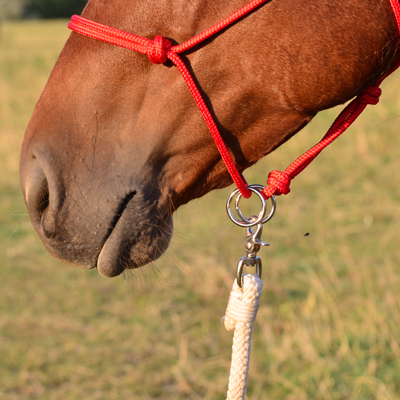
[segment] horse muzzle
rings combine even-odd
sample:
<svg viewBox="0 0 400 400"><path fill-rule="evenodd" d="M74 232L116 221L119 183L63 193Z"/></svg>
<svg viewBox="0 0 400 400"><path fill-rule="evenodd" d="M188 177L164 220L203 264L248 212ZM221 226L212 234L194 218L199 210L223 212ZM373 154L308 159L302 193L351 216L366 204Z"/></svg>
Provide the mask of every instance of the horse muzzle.
<svg viewBox="0 0 400 400"><path fill-rule="evenodd" d="M30 218L45 247L52 256L65 263L80 268L97 268L101 275L111 277L119 275L126 269L138 268L159 258L168 247L172 234L172 213L167 209L160 208L160 195L156 187L150 183L141 185L131 178L129 184L117 175L113 168L100 172L90 171L90 176L83 174L84 168L74 173L71 165L67 176L61 160L53 155L50 150L30 151L25 146L20 168L22 189ZM28 150L31 155L27 156Z"/></svg>

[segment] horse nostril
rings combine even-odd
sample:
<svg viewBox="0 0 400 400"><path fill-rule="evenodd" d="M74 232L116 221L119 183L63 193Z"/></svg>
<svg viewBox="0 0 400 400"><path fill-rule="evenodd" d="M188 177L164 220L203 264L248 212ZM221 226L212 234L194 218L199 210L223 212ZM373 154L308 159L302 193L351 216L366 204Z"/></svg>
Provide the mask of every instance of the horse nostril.
<svg viewBox="0 0 400 400"><path fill-rule="evenodd" d="M41 217L49 205L49 188L47 180L45 176L41 184L38 189L39 189L37 193L36 208L38 216Z"/></svg>
<svg viewBox="0 0 400 400"><path fill-rule="evenodd" d="M35 156L33 156L32 161L27 169L21 175L22 187L24 192L27 208L32 220L38 223L41 221L43 215L48 208L50 203L49 183L44 170Z"/></svg>

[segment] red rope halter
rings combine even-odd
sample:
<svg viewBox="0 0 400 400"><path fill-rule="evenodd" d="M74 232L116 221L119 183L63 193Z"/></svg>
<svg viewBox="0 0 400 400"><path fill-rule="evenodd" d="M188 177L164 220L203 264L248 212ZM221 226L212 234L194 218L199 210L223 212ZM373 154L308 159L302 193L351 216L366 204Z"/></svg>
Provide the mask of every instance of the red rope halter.
<svg viewBox="0 0 400 400"><path fill-rule="evenodd" d="M228 151L215 122L186 65L178 54L186 51L225 28L269 0L254 0L215 25L191 39L177 46L172 46L170 41L158 35L152 40L142 37L92 21L76 15L72 16L72 20L68 25L69 29L84 35L148 55L151 62L156 64L165 63L167 59L171 60L181 73L201 112L210 131L220 153L234 182L244 197L249 198L252 193L247 187L246 181L235 165ZM322 150L340 136L358 117L368 104L378 104L381 92L380 85L384 79L400 66L400 59L396 66L377 82L355 98L352 102L345 107L321 141L297 159L282 172L275 170L268 175L268 187L264 187L262 194L267 199L273 195L289 194L290 190L290 182L311 163ZM396 19L400 31L400 5L399 0L390 0Z"/></svg>

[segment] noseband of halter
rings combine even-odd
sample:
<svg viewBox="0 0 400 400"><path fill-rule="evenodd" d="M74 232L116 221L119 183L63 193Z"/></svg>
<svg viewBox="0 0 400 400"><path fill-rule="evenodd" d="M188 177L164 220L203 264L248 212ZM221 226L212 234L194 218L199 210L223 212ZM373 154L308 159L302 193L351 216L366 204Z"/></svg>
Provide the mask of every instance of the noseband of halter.
<svg viewBox="0 0 400 400"><path fill-rule="evenodd" d="M161 64L166 62L168 58L168 54L169 50L172 45L172 43L168 40L159 35L157 35L152 42L148 46L147 53L150 61L155 64Z"/></svg>
<svg viewBox="0 0 400 400"><path fill-rule="evenodd" d="M199 108L230 174L234 182L244 197L249 198L253 192L247 188L247 183L243 176L238 170L221 136L217 126L189 70L178 53L184 52L219 32L263 4L273 0L254 0L220 22L191 39L179 45L173 46L170 41L158 35L152 40L117 29L74 15L68 27L75 32L147 55L153 64L163 64L169 59L178 69L182 75ZM289 194L290 190L290 182L311 163L320 152L342 134L358 117L368 104L378 104L381 93L380 85L384 79L397 69L400 65L400 58L395 67L377 82L359 95L348 104L335 121L322 140L292 163L285 171L272 171L268 177L268 186L261 191L266 200L273 195ZM400 5L399 0L390 0L391 5L400 31Z"/></svg>

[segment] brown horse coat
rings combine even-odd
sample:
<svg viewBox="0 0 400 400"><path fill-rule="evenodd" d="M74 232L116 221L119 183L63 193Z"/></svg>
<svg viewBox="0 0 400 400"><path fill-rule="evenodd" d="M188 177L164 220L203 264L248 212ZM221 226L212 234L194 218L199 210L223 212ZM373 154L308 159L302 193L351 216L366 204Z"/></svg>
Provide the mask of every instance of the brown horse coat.
<svg viewBox="0 0 400 400"><path fill-rule="evenodd" d="M172 214L179 206L212 190L232 183L199 111L179 72L170 64L152 65L146 56L102 42L72 33L56 65L37 105L26 132L21 154L21 180L28 211L35 228L50 253L64 262L83 268L97 267L104 276L116 276L126 268L138 267L160 256L167 248L172 232ZM398 29L388 0L272 0L204 44L186 54L184 58L193 72L238 167L242 171L278 147L308 123L317 112L346 102L377 80L393 66L397 58ZM148 1L114 0L90 0L83 14L86 18L149 38L159 34L179 44L196 35L244 5L244 0Z"/></svg>

